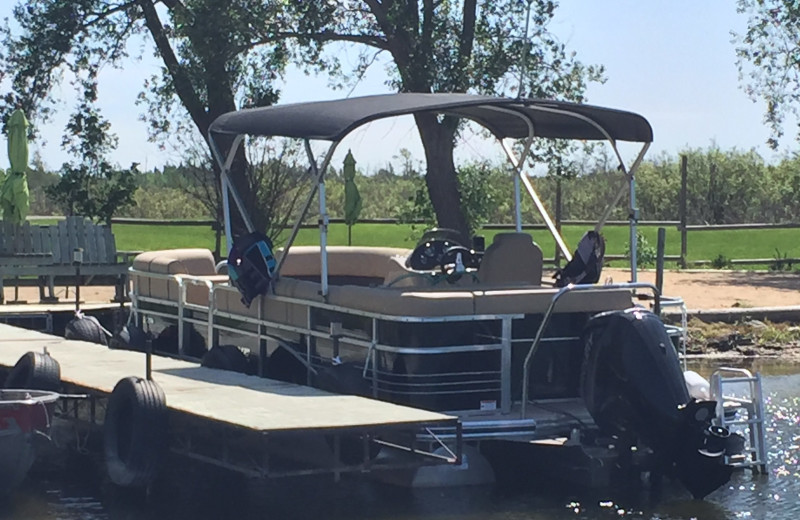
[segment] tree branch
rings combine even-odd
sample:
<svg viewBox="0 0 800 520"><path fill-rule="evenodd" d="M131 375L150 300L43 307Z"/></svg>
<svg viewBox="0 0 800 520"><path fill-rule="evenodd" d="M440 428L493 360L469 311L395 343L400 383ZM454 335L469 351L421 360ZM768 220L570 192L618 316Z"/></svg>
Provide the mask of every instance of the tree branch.
<svg viewBox="0 0 800 520"><path fill-rule="evenodd" d="M422 51L424 55L428 55L432 49L432 37L433 29L434 9L433 0L423 0L423 14L421 31Z"/></svg>
<svg viewBox="0 0 800 520"><path fill-rule="evenodd" d="M114 7L101 12L88 12L85 14L90 15L96 17L92 20L88 20L83 26L84 28L89 27L102 20L112 15L131 8L136 5L136 0L130 0Z"/></svg>
<svg viewBox="0 0 800 520"><path fill-rule="evenodd" d="M473 50L474 43L477 5L477 0L464 0L462 28L462 34L459 46L458 64L459 64L457 71L460 77L455 83L462 89L466 89L466 85L464 79L468 74L468 66Z"/></svg>
<svg viewBox="0 0 800 520"><path fill-rule="evenodd" d="M146 25L152 36L157 48L172 79L177 94L188 111L193 121L204 137L207 137L207 130L210 123L204 106L192 85L191 81L179 62L172 48L159 18L152 0L137 0L144 15Z"/></svg>
<svg viewBox="0 0 800 520"><path fill-rule="evenodd" d="M418 0L407 0L406 5L406 11L409 21L410 26L414 27L415 29L419 27L420 20L419 19L419 11Z"/></svg>
<svg viewBox="0 0 800 520"><path fill-rule="evenodd" d="M387 38L391 36L389 30L392 26L391 22L388 17L388 13L383 4L376 0L365 0L365 2L387 36Z"/></svg>
<svg viewBox="0 0 800 520"><path fill-rule="evenodd" d="M171 10L178 9L185 9L185 7L183 3L179 0L159 0L160 4L161 3Z"/></svg>
<svg viewBox="0 0 800 520"><path fill-rule="evenodd" d="M413 40L408 33L407 29L401 26L397 22L390 19L387 7L389 3L383 3L376 0L364 0L377 20L379 26L385 35L386 39L386 48L392 55L396 63L401 74L410 66L411 62L410 58L413 47L412 42Z"/></svg>
<svg viewBox="0 0 800 520"><path fill-rule="evenodd" d="M371 36L355 34L339 34L332 31L324 31L319 33L310 33L278 32L272 37L257 41L246 48L251 48L257 45L274 41L279 41L283 39L292 38L296 39L307 38L317 41L325 42L336 41L344 41L358 43L377 48L381 50L390 50L390 46L386 40L377 36Z"/></svg>

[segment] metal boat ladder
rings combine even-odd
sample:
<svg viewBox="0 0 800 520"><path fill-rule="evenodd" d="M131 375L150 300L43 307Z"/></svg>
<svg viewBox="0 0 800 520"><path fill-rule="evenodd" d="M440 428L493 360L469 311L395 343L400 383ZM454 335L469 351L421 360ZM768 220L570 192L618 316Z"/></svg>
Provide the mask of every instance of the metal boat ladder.
<svg viewBox="0 0 800 520"><path fill-rule="evenodd" d="M754 471L766 474L767 458L765 440L765 419L761 376L758 372L754 375L746 369L720 367L711 374L711 398L717 401L717 418L713 421L716 425L728 428L733 433L739 433L745 438L745 444L741 454L726 456L726 463L737 468L750 468ZM742 396L726 395L725 390L735 385L737 390L744 388L748 395Z"/></svg>

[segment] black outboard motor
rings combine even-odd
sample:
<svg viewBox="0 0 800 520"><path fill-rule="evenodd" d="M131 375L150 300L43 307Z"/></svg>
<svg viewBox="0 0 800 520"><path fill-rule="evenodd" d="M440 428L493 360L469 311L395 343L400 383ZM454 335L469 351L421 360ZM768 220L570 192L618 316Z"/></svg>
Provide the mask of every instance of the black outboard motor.
<svg viewBox="0 0 800 520"><path fill-rule="evenodd" d="M701 498L728 481L733 469L724 463L729 433L726 429L710 424L715 415L716 401L698 402L690 398L677 355L661 320L647 310L634 308L623 311L614 311L600 314L591 319L584 332L585 356L581 380L581 392L588 410L602 432L617 436L622 445L635 446L640 441L652 450L658 469L665 474L676 476L696 498Z"/></svg>
<svg viewBox="0 0 800 520"><path fill-rule="evenodd" d="M269 238L261 232L253 232L237 238L234 242L227 261L228 269L232 284L237 287L242 295L242 302L249 308L254 298L261 294L265 294L269 288L276 266L276 260L272 252L273 246Z"/></svg>
<svg viewBox="0 0 800 520"><path fill-rule="evenodd" d="M558 270L554 275L556 287L563 287L571 283L578 284L592 284L598 282L602 271L605 248L605 241L603 236L595 231L587 231L579 242L572 260L562 269Z"/></svg>

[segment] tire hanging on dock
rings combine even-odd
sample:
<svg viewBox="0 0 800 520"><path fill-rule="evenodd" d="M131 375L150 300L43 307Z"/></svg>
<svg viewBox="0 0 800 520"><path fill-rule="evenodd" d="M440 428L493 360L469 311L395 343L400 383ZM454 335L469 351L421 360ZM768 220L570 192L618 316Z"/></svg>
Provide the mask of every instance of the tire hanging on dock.
<svg viewBox="0 0 800 520"><path fill-rule="evenodd" d="M151 483L155 478L166 452L168 431L166 399L163 391L158 384L152 381L136 377L129 377L119 381L110 395L104 426L104 452L107 473L112 482L123 487L142 487Z"/></svg>
<svg viewBox="0 0 800 520"><path fill-rule="evenodd" d="M109 333L94 316L86 316L81 313L76 313L76 317L66 324L65 331L65 339L85 341L104 345L108 344Z"/></svg>
<svg viewBox="0 0 800 520"><path fill-rule="evenodd" d="M307 383L307 378L308 370L286 347L277 347L268 358L266 374L268 378L281 381L304 385Z"/></svg>
<svg viewBox="0 0 800 520"><path fill-rule="evenodd" d="M211 368L231 371L241 373L250 373L248 355L241 349L235 345L218 345L211 348L203 357L201 362L201 366Z"/></svg>
<svg viewBox="0 0 800 520"><path fill-rule="evenodd" d="M139 351L144 352L146 348L146 343L148 339L148 333L144 332L141 328L136 325L124 325L118 332L114 334L109 344L109 348Z"/></svg>
<svg viewBox="0 0 800 520"><path fill-rule="evenodd" d="M184 346L183 353L184 355L199 359L203 357L207 351L204 337L190 324L185 324L184 335ZM178 345L179 341L179 327L176 325L169 325L158 334L153 343L154 351L167 353L177 355L179 351Z"/></svg>
<svg viewBox="0 0 800 520"><path fill-rule="evenodd" d="M26 352L18 361L12 369L5 381L4 388L58 391L61 385L61 375L59 363L47 353Z"/></svg>

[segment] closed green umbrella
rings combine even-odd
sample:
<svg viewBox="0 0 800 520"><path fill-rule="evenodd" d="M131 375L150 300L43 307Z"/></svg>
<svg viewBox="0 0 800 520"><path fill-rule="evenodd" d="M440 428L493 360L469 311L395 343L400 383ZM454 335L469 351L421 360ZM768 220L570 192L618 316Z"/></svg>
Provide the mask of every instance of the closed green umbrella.
<svg viewBox="0 0 800 520"><path fill-rule="evenodd" d="M11 116L7 125L8 133L8 153L10 164L10 171L5 180L0 187L0 206L3 212L3 220L17 224L21 223L26 219L29 209L29 193L26 174L28 165L28 149L27 132L28 122L22 110L17 109Z"/></svg>
<svg viewBox="0 0 800 520"><path fill-rule="evenodd" d="M348 245L351 245L351 228L357 220L362 208L361 196L355 183L355 169L356 161L348 149L348 153L344 160L343 173L345 184L344 220L348 227Z"/></svg>

